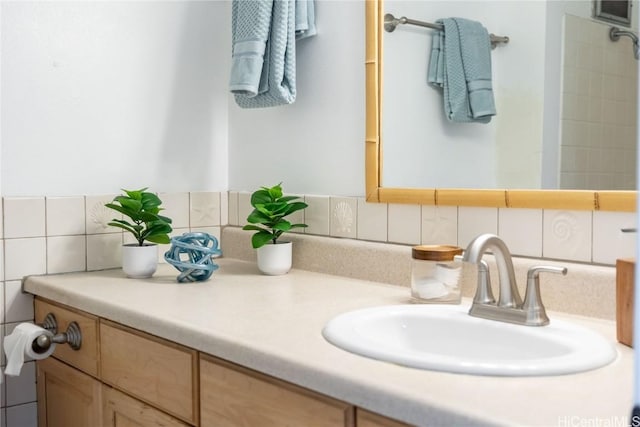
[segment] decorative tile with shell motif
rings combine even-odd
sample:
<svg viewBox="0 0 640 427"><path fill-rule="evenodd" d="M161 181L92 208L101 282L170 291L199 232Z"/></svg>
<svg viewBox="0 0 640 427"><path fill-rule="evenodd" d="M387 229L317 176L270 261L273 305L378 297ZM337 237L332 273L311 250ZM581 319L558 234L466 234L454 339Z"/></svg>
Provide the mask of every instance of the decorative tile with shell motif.
<svg viewBox="0 0 640 427"><path fill-rule="evenodd" d="M122 232L118 228L109 226L108 223L115 218L121 218L121 215L117 212L104 206L107 203L111 202L116 195L100 195L98 196L86 196L85 202L86 214L86 234L90 235L93 234L116 233Z"/></svg>
<svg viewBox="0 0 640 427"><path fill-rule="evenodd" d="M356 226L357 212L357 198L348 198L330 197L330 235L336 237L356 238L357 230Z"/></svg>
<svg viewBox="0 0 640 427"><path fill-rule="evenodd" d="M591 262L592 218L592 211L578 211L544 210L543 215L543 257L587 262Z"/></svg>

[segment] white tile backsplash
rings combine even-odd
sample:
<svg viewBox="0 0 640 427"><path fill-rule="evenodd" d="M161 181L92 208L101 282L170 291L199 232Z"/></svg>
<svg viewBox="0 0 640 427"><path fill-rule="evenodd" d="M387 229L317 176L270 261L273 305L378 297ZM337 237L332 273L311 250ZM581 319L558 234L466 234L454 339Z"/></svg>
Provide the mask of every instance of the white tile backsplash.
<svg viewBox="0 0 640 427"><path fill-rule="evenodd" d="M592 222L592 211L543 210L543 257L547 258L560 259L585 262L591 262Z"/></svg>
<svg viewBox="0 0 640 427"><path fill-rule="evenodd" d="M5 376L6 386L6 405L9 406L18 405L37 401L36 390L36 365L34 361L24 363L19 376Z"/></svg>
<svg viewBox="0 0 640 427"><path fill-rule="evenodd" d="M47 237L47 274L53 274L86 270L86 237L83 235L75 236L57 236Z"/></svg>
<svg viewBox="0 0 640 427"><path fill-rule="evenodd" d="M220 192L192 192L190 195L190 227L200 227L219 226L221 221L220 206Z"/></svg>
<svg viewBox="0 0 640 427"><path fill-rule="evenodd" d="M4 232L5 238L19 238L44 236L45 232L45 201L44 197L33 197L15 198L12 197L4 199Z"/></svg>
<svg viewBox="0 0 640 427"><path fill-rule="evenodd" d="M117 234L99 234L86 236L87 262L87 270L90 271L112 268L116 268L121 266L121 248L123 241L123 236L121 232Z"/></svg>
<svg viewBox="0 0 640 427"><path fill-rule="evenodd" d="M5 280L19 280L28 275L46 273L46 242L45 237L39 237L35 238L15 239L5 239Z"/></svg>
<svg viewBox="0 0 640 427"><path fill-rule="evenodd" d="M220 192L220 220L219 225L227 225L229 222L228 214L229 212L229 192Z"/></svg>
<svg viewBox="0 0 640 427"><path fill-rule="evenodd" d="M498 234L505 242L513 255L532 257L542 257L542 235L543 219L542 210L538 209L498 209Z"/></svg>
<svg viewBox="0 0 640 427"><path fill-rule="evenodd" d="M234 226L239 225L239 215L238 196L238 192L230 191L228 197L228 224Z"/></svg>
<svg viewBox="0 0 640 427"><path fill-rule="evenodd" d="M35 402L26 404L8 407L6 409L7 427L37 427L37 404Z"/></svg>
<svg viewBox="0 0 640 427"><path fill-rule="evenodd" d="M86 225L85 216L85 197L46 197L46 236L53 236L83 235L86 233L85 229Z"/></svg>
<svg viewBox="0 0 640 427"><path fill-rule="evenodd" d="M444 206L422 205L422 232L421 243L425 245L457 245L458 239L458 207L454 206Z"/></svg>
<svg viewBox="0 0 640 427"><path fill-rule="evenodd" d="M357 202L357 239L385 242L387 241L387 225L388 221L387 210L387 204L381 203L367 203L364 198L359 198Z"/></svg>
<svg viewBox="0 0 640 427"><path fill-rule="evenodd" d="M326 236L329 235L330 229L329 211L330 209L330 198L327 196L305 196L304 200L308 205L304 212L306 224L309 226L305 229L305 233L312 234L322 235Z"/></svg>
<svg viewBox="0 0 640 427"><path fill-rule="evenodd" d="M161 206L164 209L159 213L172 219L172 228L188 228L190 220L189 218L190 212L189 197L190 197L188 192L183 192L179 193L161 193L159 196L163 202Z"/></svg>
<svg viewBox="0 0 640 427"><path fill-rule="evenodd" d="M414 245L420 244L421 234L421 209L420 205L399 204L388 204L388 239L390 242Z"/></svg>
<svg viewBox="0 0 640 427"><path fill-rule="evenodd" d="M636 253L635 246L637 233L623 233L620 229L627 228L635 228L637 220L635 213L625 212L601 212L597 211L593 213L593 263L614 264L618 258L636 258Z"/></svg>
<svg viewBox="0 0 640 427"><path fill-rule="evenodd" d="M21 287L21 281L7 281L5 284L5 322L19 322L31 320L33 319L33 296L27 293L23 293Z"/></svg>
<svg viewBox="0 0 640 427"><path fill-rule="evenodd" d="M472 207L460 206L458 209L458 246L465 248L473 239L479 235L488 233L493 234L498 234L498 209L490 207Z"/></svg>

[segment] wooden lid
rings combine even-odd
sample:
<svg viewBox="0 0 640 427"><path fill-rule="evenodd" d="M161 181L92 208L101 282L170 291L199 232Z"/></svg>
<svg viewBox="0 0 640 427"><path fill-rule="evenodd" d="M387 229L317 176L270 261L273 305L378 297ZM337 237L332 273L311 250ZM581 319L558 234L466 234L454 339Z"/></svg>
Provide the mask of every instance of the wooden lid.
<svg viewBox="0 0 640 427"><path fill-rule="evenodd" d="M445 245L423 245L419 246L412 247L412 259L435 261L452 261L456 255L459 255L463 253L463 249L457 246Z"/></svg>

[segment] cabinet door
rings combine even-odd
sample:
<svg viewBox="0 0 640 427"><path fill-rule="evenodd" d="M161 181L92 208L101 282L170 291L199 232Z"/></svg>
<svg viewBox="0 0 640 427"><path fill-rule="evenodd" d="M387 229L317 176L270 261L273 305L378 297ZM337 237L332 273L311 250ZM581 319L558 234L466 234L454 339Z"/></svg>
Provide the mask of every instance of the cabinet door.
<svg viewBox="0 0 640 427"><path fill-rule="evenodd" d="M357 427L409 427L409 425L404 423L399 422L365 410L358 408L356 410L356 423Z"/></svg>
<svg viewBox="0 0 640 427"><path fill-rule="evenodd" d="M104 427L187 427L188 425L148 405L110 387L103 385L102 393L103 403Z"/></svg>
<svg viewBox="0 0 640 427"><path fill-rule="evenodd" d="M221 427L270 427L293 426L318 427L352 427L354 422L353 407L347 404L293 385L223 361L202 355L200 363L201 383L201 425Z"/></svg>
<svg viewBox="0 0 640 427"><path fill-rule="evenodd" d="M97 380L67 365L52 358L48 358L37 362L38 427L77 427L100 426L102 418L101 385Z"/></svg>

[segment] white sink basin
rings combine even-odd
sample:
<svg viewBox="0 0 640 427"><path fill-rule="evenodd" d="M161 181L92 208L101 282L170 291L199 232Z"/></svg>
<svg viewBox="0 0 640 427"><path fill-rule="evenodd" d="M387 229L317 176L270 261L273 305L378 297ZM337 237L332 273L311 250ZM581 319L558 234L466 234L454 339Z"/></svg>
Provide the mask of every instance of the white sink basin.
<svg viewBox="0 0 640 427"><path fill-rule="evenodd" d="M468 316L468 307L456 305L397 305L362 309L342 314L329 321L323 330L324 337L333 344L345 350L364 356L416 368L468 374L508 376L537 376L575 373L601 367L613 361L618 356L613 344L589 329L563 321L552 319L550 325L541 327L523 326Z"/></svg>

